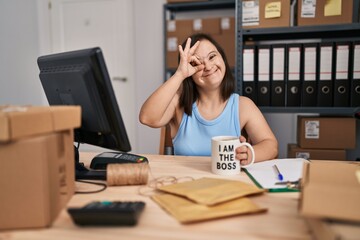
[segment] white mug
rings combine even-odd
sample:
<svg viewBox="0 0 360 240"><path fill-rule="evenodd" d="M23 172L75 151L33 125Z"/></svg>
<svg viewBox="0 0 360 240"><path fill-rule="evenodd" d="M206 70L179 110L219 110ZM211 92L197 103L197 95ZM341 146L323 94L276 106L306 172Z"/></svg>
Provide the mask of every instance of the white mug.
<svg viewBox="0 0 360 240"><path fill-rule="evenodd" d="M253 147L249 143L245 142L241 143L238 136L217 136L212 138L211 147L212 145L212 152L211 156L212 166L212 172L219 175L233 175L240 174L241 168L245 168L253 164L255 160L255 155ZM236 148L237 148L243 145L247 146L251 150L252 156L251 163L247 165L243 166L240 165L240 161L235 158L236 154Z"/></svg>

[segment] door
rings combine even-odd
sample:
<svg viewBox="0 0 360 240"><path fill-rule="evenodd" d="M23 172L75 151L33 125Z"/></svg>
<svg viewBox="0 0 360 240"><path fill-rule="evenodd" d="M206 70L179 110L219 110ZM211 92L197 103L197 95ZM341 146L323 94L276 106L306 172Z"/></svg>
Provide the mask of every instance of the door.
<svg viewBox="0 0 360 240"><path fill-rule="evenodd" d="M114 90L133 150L134 151L136 144L136 129L137 115L135 105L134 61L133 28L133 0L52 0L49 8L50 12L51 43L53 52L61 52L99 46L102 49L112 83Z"/></svg>

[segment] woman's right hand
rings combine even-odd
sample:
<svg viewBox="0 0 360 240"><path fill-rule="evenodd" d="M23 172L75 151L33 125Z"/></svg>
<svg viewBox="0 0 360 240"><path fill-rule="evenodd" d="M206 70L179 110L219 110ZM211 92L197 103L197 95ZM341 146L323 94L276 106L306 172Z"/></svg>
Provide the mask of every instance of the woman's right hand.
<svg viewBox="0 0 360 240"><path fill-rule="evenodd" d="M188 37L184 50L180 44L178 48L179 48L180 60L179 65L175 74L179 75L184 79L195 74L195 73L204 69L204 66L194 54L196 50L200 43L198 40L191 48L190 46L191 42L191 38L189 38Z"/></svg>

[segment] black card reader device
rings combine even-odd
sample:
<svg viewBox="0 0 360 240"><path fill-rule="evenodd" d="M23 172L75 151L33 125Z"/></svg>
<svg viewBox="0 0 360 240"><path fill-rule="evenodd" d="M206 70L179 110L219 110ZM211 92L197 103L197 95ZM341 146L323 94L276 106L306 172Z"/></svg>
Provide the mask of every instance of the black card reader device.
<svg viewBox="0 0 360 240"><path fill-rule="evenodd" d="M138 155L128 153L120 152L103 152L94 157L91 162L90 167L90 168L95 169L106 169L108 163L109 164L113 164L134 163L148 163L148 159L146 157Z"/></svg>

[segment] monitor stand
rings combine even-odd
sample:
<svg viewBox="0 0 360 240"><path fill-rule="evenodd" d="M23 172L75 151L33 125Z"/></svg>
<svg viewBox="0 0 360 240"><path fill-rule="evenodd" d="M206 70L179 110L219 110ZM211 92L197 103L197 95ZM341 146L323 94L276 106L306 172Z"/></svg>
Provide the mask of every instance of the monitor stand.
<svg viewBox="0 0 360 240"><path fill-rule="evenodd" d="M77 147L75 146L74 145L75 161L75 179L78 180L106 180L106 170L90 170L84 166L84 163L80 163L79 156L79 151Z"/></svg>

